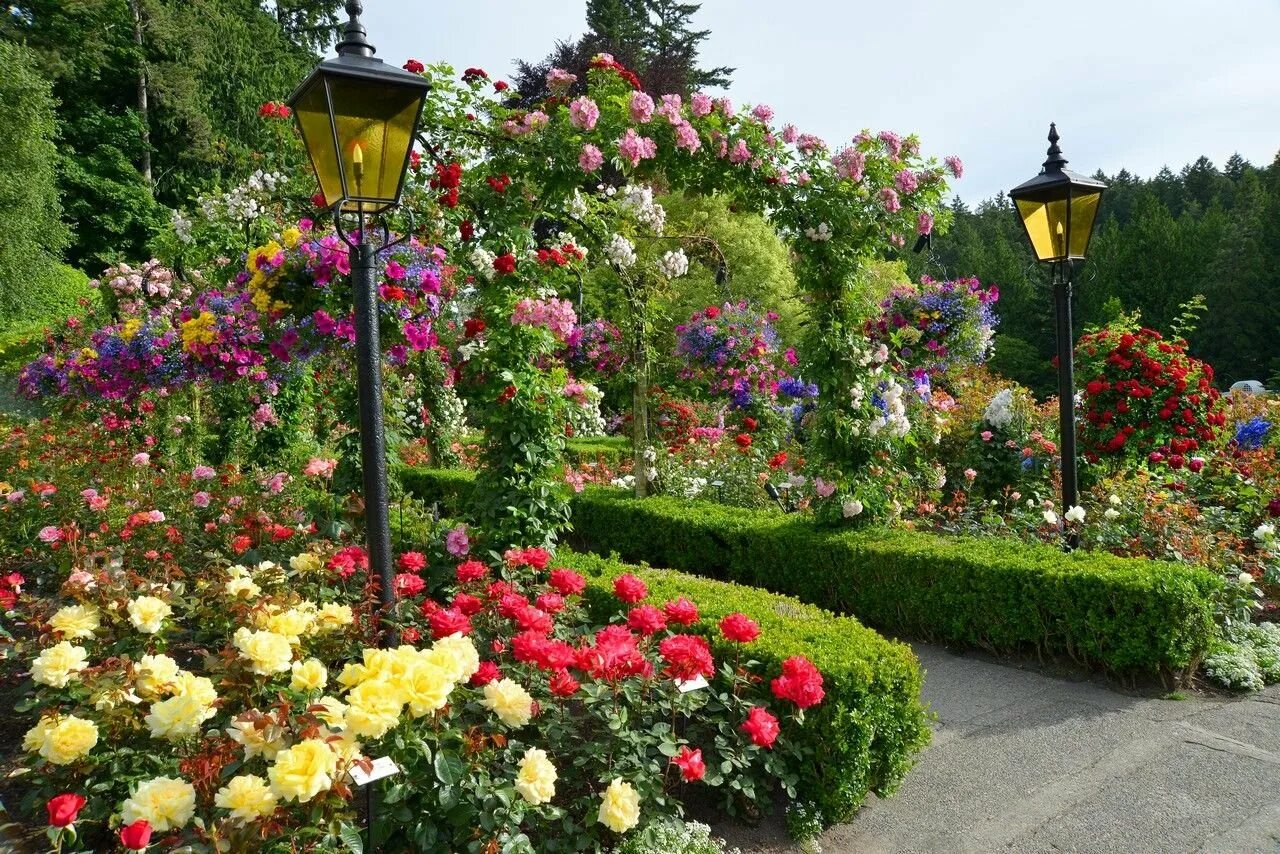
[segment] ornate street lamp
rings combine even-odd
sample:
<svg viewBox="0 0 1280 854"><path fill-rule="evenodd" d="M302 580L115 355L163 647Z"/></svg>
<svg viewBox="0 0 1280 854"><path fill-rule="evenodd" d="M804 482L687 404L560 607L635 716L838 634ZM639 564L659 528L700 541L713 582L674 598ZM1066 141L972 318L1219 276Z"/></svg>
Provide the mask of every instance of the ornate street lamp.
<svg viewBox="0 0 1280 854"><path fill-rule="evenodd" d="M357 378L367 544L371 571L379 576L381 603L388 610L394 600L383 417L380 340L376 282L377 254L393 247L386 224L381 223L382 244L372 242L368 227L370 219L379 219L398 204L429 83L420 76L387 65L373 56L375 49L368 41L360 16L364 8L359 0L347 0L346 9L349 19L337 48L338 58L321 61L288 99L325 200L333 212L338 233L351 249L351 278L355 307ZM352 219L355 231L344 229L343 215Z"/></svg>
<svg viewBox="0 0 1280 854"><path fill-rule="evenodd" d="M1051 123L1048 139L1051 144L1040 174L1009 191L1037 259L1052 266L1056 316L1056 342L1059 372L1059 400L1062 470L1062 508L1064 513L1078 503L1076 435L1074 405L1073 352L1074 344L1071 310L1072 287L1071 283L1072 261L1085 259L1105 184L1066 169L1067 161L1058 145L1059 138L1055 124ZM1078 534L1072 532L1068 538L1068 548L1078 546Z"/></svg>

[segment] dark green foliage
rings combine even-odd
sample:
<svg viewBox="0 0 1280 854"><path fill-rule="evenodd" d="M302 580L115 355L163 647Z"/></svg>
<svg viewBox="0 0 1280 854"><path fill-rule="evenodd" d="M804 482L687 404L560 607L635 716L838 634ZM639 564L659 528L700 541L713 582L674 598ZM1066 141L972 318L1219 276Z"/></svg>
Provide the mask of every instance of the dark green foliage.
<svg viewBox="0 0 1280 854"><path fill-rule="evenodd" d="M588 577L586 596L589 608L602 620L617 612L617 602L612 593L612 580L626 571L638 574L649 585L650 601L658 603L685 596L697 603L703 620L695 630L707 634L719 659L732 659L741 653L766 665L770 679L780 671L782 660L795 655L805 655L822 671L826 696L821 704L807 711L800 738L808 742L818 759L799 782L799 800L816 802L828 823L848 821L870 791L884 797L893 793L910 767L916 754L928 744L931 734L919 699L923 672L908 645L887 640L850 617L837 616L794 599L743 586L704 579L668 570L638 568L593 555L574 554L562 549L556 560ZM722 617L738 610L760 623L762 636L744 649L723 640L714 626Z"/></svg>
<svg viewBox="0 0 1280 854"><path fill-rule="evenodd" d="M1280 155L1267 167L1255 167L1235 154L1221 172L1204 156L1177 174L1167 168L1148 181L1123 171L1113 176L1097 175L1108 184L1087 261L1076 271L1076 330L1104 325L1117 311L1140 312L1143 324L1165 332L1183 304L1198 293L1207 298L1207 313L1189 337L1191 354L1213 364L1221 387L1242 379L1268 380L1280 367L1280 350L1275 343L1280 332ZM945 238L936 240L933 257L909 256L913 277L925 272L938 277L943 270L976 277L1000 287L1000 326L995 341L994 367L1041 393L1052 392L1054 338L1047 266L1034 262L1019 222L1003 193L971 209L956 201L954 225ZM1007 357L1001 351L1007 346L1016 351ZM1015 338L1035 349L1012 343Z"/></svg>
<svg viewBox="0 0 1280 854"><path fill-rule="evenodd" d="M629 438L624 436L606 436L570 439L566 441L565 454L567 461L573 465L602 462L611 468L615 468L624 460L631 457L631 446Z"/></svg>
<svg viewBox="0 0 1280 854"><path fill-rule="evenodd" d="M54 175L57 157L54 103L49 85L40 75L32 52L21 46L0 41L0 144L4 164L0 171L0 222L5 226L0 245L0 329L49 317L43 296L53 291L61 295L75 290L58 260L70 237L61 220L61 208Z"/></svg>
<svg viewBox="0 0 1280 854"><path fill-rule="evenodd" d="M1173 563L1084 552L1067 554L1053 547L997 538L950 537L903 530L872 529L859 532L835 532L817 528L810 519L663 497L638 501L613 490L589 489L572 499L574 533L568 541L595 551L769 589L858 618L893 634L1002 651L1069 656L1081 663L1119 673L1176 674L1195 667L1215 636L1215 599L1222 583L1207 570ZM448 508L470 493L468 472L413 470L403 473L405 487L426 500L441 500Z"/></svg>

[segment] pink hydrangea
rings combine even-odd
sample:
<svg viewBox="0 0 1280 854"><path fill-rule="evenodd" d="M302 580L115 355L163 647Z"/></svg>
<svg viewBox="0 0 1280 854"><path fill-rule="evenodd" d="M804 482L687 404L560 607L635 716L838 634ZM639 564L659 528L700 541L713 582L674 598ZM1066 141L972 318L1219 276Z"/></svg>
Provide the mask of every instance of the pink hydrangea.
<svg viewBox="0 0 1280 854"><path fill-rule="evenodd" d="M714 101L710 96L700 92L692 93L691 100L691 112L696 117L701 117L709 115L712 111L714 107Z"/></svg>
<svg viewBox="0 0 1280 854"><path fill-rule="evenodd" d="M590 98L583 95L571 102L569 106L570 121L572 125L586 131L592 131L597 124L600 114L599 106Z"/></svg>
<svg viewBox="0 0 1280 854"><path fill-rule="evenodd" d="M879 195L881 204L887 212L892 213L899 211L901 208L900 200L897 192L892 188L882 188Z"/></svg>
<svg viewBox="0 0 1280 854"><path fill-rule="evenodd" d="M655 104L652 98L644 92L637 91L632 93L629 104L629 110L632 120L638 123L648 123L652 119L655 108Z"/></svg>
<svg viewBox="0 0 1280 854"><path fill-rule="evenodd" d="M652 139L638 135L633 128L628 128L625 133L616 143L619 153L623 159L629 161L633 168L639 165L641 160L654 158L657 152L656 145Z"/></svg>
<svg viewBox="0 0 1280 854"><path fill-rule="evenodd" d="M584 172L589 173L596 171L603 165L604 161L603 155L599 148L589 143L583 145L578 162L580 167Z"/></svg>

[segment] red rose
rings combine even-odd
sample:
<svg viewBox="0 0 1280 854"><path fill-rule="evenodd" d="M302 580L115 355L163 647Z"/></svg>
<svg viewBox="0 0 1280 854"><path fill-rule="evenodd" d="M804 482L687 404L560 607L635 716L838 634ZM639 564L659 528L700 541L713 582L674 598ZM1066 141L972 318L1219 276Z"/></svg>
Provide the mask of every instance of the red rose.
<svg viewBox="0 0 1280 854"><path fill-rule="evenodd" d="M132 850L143 850L149 845L152 833L152 829L149 823L142 818L130 824L122 827L120 831L121 842L125 848Z"/></svg>
<svg viewBox="0 0 1280 854"><path fill-rule="evenodd" d="M515 634L511 639L511 647L513 656L517 661L525 663L536 663L541 660L544 646L549 642L545 633L532 630L527 630Z"/></svg>
<svg viewBox="0 0 1280 854"><path fill-rule="evenodd" d="M419 552L411 551L400 555L397 561L397 565L402 571L409 572L421 572L426 566L426 559L424 555Z"/></svg>
<svg viewBox="0 0 1280 854"><path fill-rule="evenodd" d="M743 424L745 429L749 432L754 432L758 427L758 421L750 416L744 418Z"/></svg>
<svg viewBox="0 0 1280 854"><path fill-rule="evenodd" d="M475 234L474 224L469 220L464 220L459 226L460 236L463 241L469 241L473 239Z"/></svg>
<svg viewBox="0 0 1280 854"><path fill-rule="evenodd" d="M517 387L513 385L507 385L497 398L497 402L500 404L504 404L513 399L517 395L518 391Z"/></svg>
<svg viewBox="0 0 1280 854"><path fill-rule="evenodd" d="M401 642L405 644L415 644L420 640L421 636L419 631L414 628L410 627L404 629L401 633Z"/></svg>
<svg viewBox="0 0 1280 854"><path fill-rule="evenodd" d="M411 73L419 74L425 71L425 66L419 61L415 59L409 59L403 64L403 69Z"/></svg>
<svg viewBox="0 0 1280 854"><path fill-rule="evenodd" d="M568 670L563 668L555 671L549 681L549 689L552 694L559 697L569 697L575 694L580 688L580 683L569 674Z"/></svg>
<svg viewBox="0 0 1280 854"><path fill-rule="evenodd" d="M482 661L478 668L469 681L469 684L476 686L483 686L501 678L502 674L498 666L492 661Z"/></svg>
<svg viewBox="0 0 1280 854"><path fill-rule="evenodd" d="M482 318L470 318L464 321L464 333L466 338L473 338L485 330L486 325Z"/></svg>
<svg viewBox="0 0 1280 854"><path fill-rule="evenodd" d="M678 754L671 759L671 764L677 766L681 771L684 782L695 782L703 779L706 769L700 748L692 750L685 744Z"/></svg>
<svg viewBox="0 0 1280 854"><path fill-rule="evenodd" d="M735 438L735 443L744 450L750 447L752 443L752 437L746 433L740 433Z"/></svg>
<svg viewBox="0 0 1280 854"><path fill-rule="evenodd" d="M808 708L820 702L824 698L823 678L819 670L804 656L794 656L783 661L782 675L772 680L771 687L775 697L792 701L801 709Z"/></svg>
<svg viewBox="0 0 1280 854"><path fill-rule="evenodd" d="M510 253L505 253L496 257L492 263L495 270L500 274L511 274L515 272L516 266L516 259L514 255Z"/></svg>
<svg viewBox="0 0 1280 854"><path fill-rule="evenodd" d="M786 465L788 458L787 452L779 452L769 459L768 466L772 469L777 469Z"/></svg>
<svg viewBox="0 0 1280 854"><path fill-rule="evenodd" d="M454 597L451 607L456 609L468 617L472 616L480 612L484 606L482 600L475 596L462 592L458 592Z"/></svg>
<svg viewBox="0 0 1280 854"><path fill-rule="evenodd" d="M485 564L479 561L472 559L459 564L456 570L456 577L458 582L463 584L480 580L486 576L489 570Z"/></svg>
<svg viewBox="0 0 1280 854"><path fill-rule="evenodd" d="M565 605L564 599L559 593L547 592L539 595L535 601L535 606L549 614L554 614L558 613L564 609Z"/></svg>
<svg viewBox="0 0 1280 854"><path fill-rule="evenodd" d="M509 88L509 84L505 81L499 80L494 83L494 87L495 91L500 93L505 91Z"/></svg>
<svg viewBox="0 0 1280 854"><path fill-rule="evenodd" d="M717 306L712 305L707 307L705 311L705 316L709 319L715 319L720 315L721 311Z"/></svg>
<svg viewBox="0 0 1280 854"><path fill-rule="evenodd" d="M246 535L238 535L231 541L231 548L236 554L240 554L249 549L252 545L252 541L250 537Z"/></svg>
<svg viewBox="0 0 1280 854"><path fill-rule="evenodd" d="M86 804L87 800L84 796L73 793L63 793L52 798L47 802L48 824L56 828L64 828L74 823L81 808Z"/></svg>
<svg viewBox="0 0 1280 854"><path fill-rule="evenodd" d="M468 635L472 630L469 618L454 606L434 612L429 618L433 638L438 639L455 634Z"/></svg>
<svg viewBox="0 0 1280 854"><path fill-rule="evenodd" d="M318 192L311 197L311 201L314 206L318 208L323 208L327 207L327 201L323 193Z"/></svg>
<svg viewBox="0 0 1280 854"><path fill-rule="evenodd" d="M614 594L620 600L629 604L638 602L648 595L647 584L633 574L628 573L616 578L614 585Z"/></svg>
<svg viewBox="0 0 1280 854"><path fill-rule="evenodd" d="M516 620L517 616L524 608L529 607L528 601L523 596L509 589L499 597L498 611L501 616L511 620Z"/></svg>
<svg viewBox="0 0 1280 854"><path fill-rule="evenodd" d="M416 574L406 572L397 574L394 578L393 583L396 595L401 598L416 596L424 590L426 585L424 580Z"/></svg>
<svg viewBox="0 0 1280 854"><path fill-rule="evenodd" d="M670 622L688 626L698 621L699 615L696 605L683 596L676 600L668 602L663 606L664 613Z"/></svg>
<svg viewBox="0 0 1280 854"><path fill-rule="evenodd" d="M521 629L528 631L536 631L545 634L550 632L554 627L554 622L552 616L532 605L526 604L515 613L515 620Z"/></svg>
<svg viewBox="0 0 1280 854"><path fill-rule="evenodd" d="M484 69L475 67L466 68L462 78L464 81L471 82L478 80L486 80L490 77Z"/></svg>
<svg viewBox="0 0 1280 854"><path fill-rule="evenodd" d="M641 634L647 636L655 634L667 628L667 621L664 613L655 606L646 604L638 606L629 612L627 620L629 626Z"/></svg>
<svg viewBox="0 0 1280 854"><path fill-rule="evenodd" d="M549 584L563 596L580 595L585 589L586 582L584 577L574 571L563 568L552 569L549 578Z"/></svg>
<svg viewBox="0 0 1280 854"><path fill-rule="evenodd" d="M1199 473L1203 468L1205 464L1205 460L1197 457L1191 459L1188 464L1189 470L1194 473Z"/></svg>
<svg viewBox="0 0 1280 854"><path fill-rule="evenodd" d="M706 639L699 636L682 634L668 636L659 645L659 652L668 665L663 672L671 678L683 681L694 679L700 675L710 677L715 673L715 664Z"/></svg>
<svg viewBox="0 0 1280 854"><path fill-rule="evenodd" d="M740 729L748 734L755 745L765 748L771 748L780 733L780 729L777 718L763 708L758 706L752 707L745 722L741 725Z"/></svg>
<svg viewBox="0 0 1280 854"><path fill-rule="evenodd" d="M723 618L719 623L719 627L724 636L731 641L744 644L754 641L760 634L759 624L742 613L735 612Z"/></svg>

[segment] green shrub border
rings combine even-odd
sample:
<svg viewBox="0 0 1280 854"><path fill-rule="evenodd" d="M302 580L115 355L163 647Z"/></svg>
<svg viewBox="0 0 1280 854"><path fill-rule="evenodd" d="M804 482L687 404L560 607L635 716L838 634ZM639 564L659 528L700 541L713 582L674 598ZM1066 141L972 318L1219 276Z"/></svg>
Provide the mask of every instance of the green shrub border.
<svg viewBox="0 0 1280 854"><path fill-rule="evenodd" d="M1084 552L1066 553L1050 546L993 537L955 537L881 528L852 532L821 530L806 518L661 497L638 501L616 490L589 489L573 497L573 544L595 551L785 593L839 613L853 614L869 625L900 636L987 649L996 652L1067 656L1082 664L1120 674L1160 674L1184 679L1198 664L1216 636L1215 600L1222 581L1206 569L1175 563ZM471 472L415 469L402 472L402 482L417 496L455 508L465 507L473 477Z"/></svg>
<svg viewBox="0 0 1280 854"><path fill-rule="evenodd" d="M605 622L619 607L611 591L614 578L628 571L637 574L648 584L651 602L660 603L685 595L697 603L702 618L695 630L707 635L718 658L734 657L741 648L724 640L714 628L723 616L738 610L760 623L762 635L745 649L746 655L762 663L770 678L778 674L785 658L805 654L822 671L826 695L822 703L806 712L803 728L791 733L811 748L814 762L802 771L797 793L801 802L816 802L827 822L849 821L870 791L885 797L894 793L918 753L932 738L920 697L923 674L916 656L906 644L885 639L853 618L837 616L792 598L749 587L697 577L676 571L629 566L616 559L561 549L555 562L581 572L588 580L586 603L595 620Z"/></svg>

